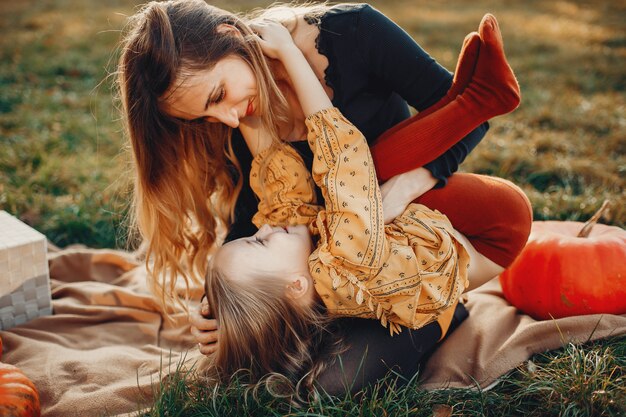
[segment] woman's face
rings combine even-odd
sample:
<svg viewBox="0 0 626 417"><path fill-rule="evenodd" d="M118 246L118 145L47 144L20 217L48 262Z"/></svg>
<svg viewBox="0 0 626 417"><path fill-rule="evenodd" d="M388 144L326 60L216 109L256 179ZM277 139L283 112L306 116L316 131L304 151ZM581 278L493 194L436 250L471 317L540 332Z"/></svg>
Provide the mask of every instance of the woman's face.
<svg viewBox="0 0 626 417"><path fill-rule="evenodd" d="M222 59L210 70L199 70L185 77L182 83L175 82L173 91L169 90L165 93L165 103L164 110L171 116L187 120L202 119L215 123L222 123L232 128L237 128L241 119L253 115L258 115L258 90L257 81L251 68L241 57L232 55Z"/></svg>

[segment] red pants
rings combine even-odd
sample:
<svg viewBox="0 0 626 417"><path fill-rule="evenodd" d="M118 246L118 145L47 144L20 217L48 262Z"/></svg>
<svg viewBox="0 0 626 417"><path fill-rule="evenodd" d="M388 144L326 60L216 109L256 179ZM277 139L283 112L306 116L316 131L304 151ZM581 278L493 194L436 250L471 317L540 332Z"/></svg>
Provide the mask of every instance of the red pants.
<svg viewBox="0 0 626 417"><path fill-rule="evenodd" d="M500 178L476 174L456 173L450 177L445 187L429 191L414 201L439 211L448 217L455 229L465 235L479 252L503 268L509 266L524 247L529 235L532 222L532 209L528 199L521 189L509 181ZM379 159L377 163L394 164L394 160L384 160ZM393 137L388 137L382 145L393 142ZM373 147L371 152L375 152L381 147Z"/></svg>
<svg viewBox="0 0 626 417"><path fill-rule="evenodd" d="M456 173L450 177L446 186L442 188L430 190L415 201L428 207L440 211L448 217L454 227L469 239L473 246L482 254L502 267L508 267L524 247L528 238L532 222L532 209L528 199L521 189L509 181L500 178L476 174Z"/></svg>

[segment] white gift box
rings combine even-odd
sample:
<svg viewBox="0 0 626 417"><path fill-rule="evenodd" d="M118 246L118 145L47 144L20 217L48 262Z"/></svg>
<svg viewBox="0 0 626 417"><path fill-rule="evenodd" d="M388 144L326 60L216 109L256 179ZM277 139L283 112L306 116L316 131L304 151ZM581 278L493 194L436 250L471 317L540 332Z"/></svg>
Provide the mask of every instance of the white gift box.
<svg viewBox="0 0 626 417"><path fill-rule="evenodd" d="M20 325L34 318L52 314L50 283L48 265L46 257L47 241L45 236L4 211L0 211L0 330L6 330L14 326Z"/></svg>

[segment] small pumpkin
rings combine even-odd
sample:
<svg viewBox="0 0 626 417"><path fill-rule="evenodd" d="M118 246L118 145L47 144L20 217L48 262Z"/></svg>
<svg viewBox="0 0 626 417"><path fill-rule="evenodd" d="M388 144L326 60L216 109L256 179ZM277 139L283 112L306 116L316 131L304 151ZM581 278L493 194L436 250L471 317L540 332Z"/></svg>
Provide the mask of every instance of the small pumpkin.
<svg viewBox="0 0 626 417"><path fill-rule="evenodd" d="M608 205L606 201L602 208L587 224L571 221L537 221L533 223L529 239L524 249L511 266L500 275L500 281L505 298L520 310L537 319L546 319L598 313L619 314L626 314L626 229L596 223Z"/></svg>
<svg viewBox="0 0 626 417"><path fill-rule="evenodd" d="M15 366L3 363L0 363L0 416L7 417L40 417L40 404L39 395L32 381Z"/></svg>

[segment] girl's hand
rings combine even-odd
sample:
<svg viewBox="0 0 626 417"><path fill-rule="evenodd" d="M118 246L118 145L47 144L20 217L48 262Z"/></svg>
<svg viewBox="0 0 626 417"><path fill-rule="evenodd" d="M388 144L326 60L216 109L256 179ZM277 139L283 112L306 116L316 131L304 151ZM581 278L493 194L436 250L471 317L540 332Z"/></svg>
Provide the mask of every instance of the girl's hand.
<svg viewBox="0 0 626 417"><path fill-rule="evenodd" d="M385 224L391 223L394 219L402 214L408 205L423 194L431 189L438 182L427 169L421 167L402 174L396 175L380 186L383 203L383 211Z"/></svg>
<svg viewBox="0 0 626 417"><path fill-rule="evenodd" d="M320 110L332 107L332 103L303 53L295 44L287 28L275 21L265 20L249 25L260 37L259 41L264 54L270 58L279 60L285 68L291 86L295 92L305 117L315 113Z"/></svg>
<svg viewBox="0 0 626 417"><path fill-rule="evenodd" d="M217 325L217 320L204 318L209 315L209 307L208 302L205 298L197 311L191 311L190 316L191 332L198 343L200 352L207 356L213 353L217 350L219 332Z"/></svg>
<svg viewBox="0 0 626 417"><path fill-rule="evenodd" d="M287 28L277 21L269 20L262 20L250 24L250 28L258 35L260 45L265 55L269 57L269 58L282 60L285 53L289 53L292 48L297 48Z"/></svg>

